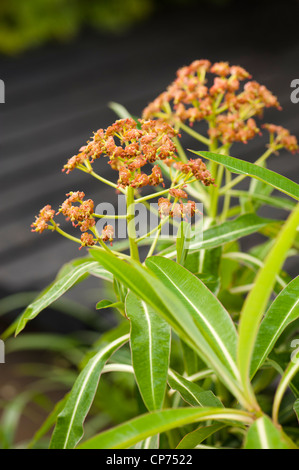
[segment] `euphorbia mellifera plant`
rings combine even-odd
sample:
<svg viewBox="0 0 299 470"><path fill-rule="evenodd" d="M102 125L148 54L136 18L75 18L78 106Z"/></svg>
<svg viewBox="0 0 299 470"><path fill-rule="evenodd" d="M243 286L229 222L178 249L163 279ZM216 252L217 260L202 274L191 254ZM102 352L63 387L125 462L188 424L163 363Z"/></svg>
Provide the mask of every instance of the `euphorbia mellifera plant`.
<svg viewBox="0 0 299 470"><path fill-rule="evenodd" d="M33 231L42 232L46 229L55 231L85 247L89 253L88 257L74 261L72 270L57 278L48 290L28 307L16 324L16 333L20 333L27 323L86 274L102 277L114 284L114 299L100 301L97 308L111 307L120 312L121 331L116 328L110 343L98 341L86 360L70 393L58 414L50 444L51 448L116 448L202 448L208 440L209 447L256 448L293 448L298 442L298 362L289 349L295 336L299 310L298 297L299 277L292 279L283 268L288 256L298 256L299 186L294 182L266 168L268 157L283 149L296 153L298 149L296 137L283 127L275 124L258 124L266 107L281 109L277 99L266 87L254 81L245 69L222 62L212 64L207 60L198 60L177 71L177 77L167 89L143 110L142 119L133 119L128 113L105 130L99 128L88 143L64 165L63 171L82 170L126 197L126 213L113 216L96 213L94 201L86 199L83 191L71 191L56 213L49 205L44 207L32 225ZM85 440L83 425L98 388L101 372L133 373L141 397L148 412ZM270 134L266 150L258 155L254 164L230 156L234 142L245 143L259 136L263 129ZM135 205L142 204L151 210L150 200L157 200L159 221L150 231L138 238L135 223ZM268 219L256 213L265 204L291 212L286 220ZM198 209L197 203L201 203L205 212L202 237L194 239L189 235ZM125 243L115 242L111 219L126 220L128 239ZM246 251L242 250L238 239L257 232L263 233L265 239ZM62 230L57 221L60 212L83 232L78 238ZM96 172L97 161L104 158L118 176L112 182ZM113 361L113 352L130 342L131 364ZM180 227L176 240L161 238L162 226L169 220ZM195 139L192 151L184 149L180 133L186 133ZM246 176L251 179L247 190L235 188ZM96 220L105 218L106 224L100 233L97 228ZM147 244L150 250L141 258L139 246ZM288 196L272 195L274 189ZM147 188L147 194L141 195L143 188Z"/></svg>

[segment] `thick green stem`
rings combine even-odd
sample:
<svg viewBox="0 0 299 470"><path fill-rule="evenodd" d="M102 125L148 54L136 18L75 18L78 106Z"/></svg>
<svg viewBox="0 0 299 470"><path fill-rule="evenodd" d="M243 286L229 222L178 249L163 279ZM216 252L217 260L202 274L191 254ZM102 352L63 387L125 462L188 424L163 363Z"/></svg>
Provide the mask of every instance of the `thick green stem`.
<svg viewBox="0 0 299 470"><path fill-rule="evenodd" d="M129 186L127 188L127 219L128 235L130 247L130 253L131 257L135 260L140 261L138 247L136 241L135 216L135 209L134 192L134 188L133 188Z"/></svg>

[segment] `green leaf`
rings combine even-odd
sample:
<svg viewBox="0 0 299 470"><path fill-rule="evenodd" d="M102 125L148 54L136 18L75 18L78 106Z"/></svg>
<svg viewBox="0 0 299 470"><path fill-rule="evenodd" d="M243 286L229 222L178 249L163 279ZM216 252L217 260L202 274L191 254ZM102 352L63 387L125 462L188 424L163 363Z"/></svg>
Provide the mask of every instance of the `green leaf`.
<svg viewBox="0 0 299 470"><path fill-rule="evenodd" d="M282 209L289 211L293 210L296 204L295 201L285 198L280 197L272 196L256 193L248 193L247 191L237 190L231 190L227 192L233 197L241 197L247 199L251 199L258 202L258 206L263 204Z"/></svg>
<svg viewBox="0 0 299 470"><path fill-rule="evenodd" d="M279 408L284 394L291 381L295 377L299 370L299 359L295 357L291 359L291 361L282 376L278 386L274 397L273 406L273 419L276 424L278 421Z"/></svg>
<svg viewBox="0 0 299 470"><path fill-rule="evenodd" d="M274 188L292 197L297 200L299 200L299 185L293 181L268 169L262 167L237 158L204 151L198 152L192 151L193 153L223 165L231 172L252 177L271 185Z"/></svg>
<svg viewBox="0 0 299 470"><path fill-rule="evenodd" d="M18 321L15 334L18 335L25 327L28 321L33 319L43 310L60 297L74 285L84 274L89 272L98 267L98 263L93 261L89 261L81 264L73 269L62 277L56 281L49 287L32 303L28 306Z"/></svg>
<svg viewBox="0 0 299 470"><path fill-rule="evenodd" d="M298 276L288 284L280 293L273 302L266 313L264 318L260 326L256 339L251 362L251 377L254 376L256 372L261 366L273 348L277 340L286 327L292 322L299 318L299 298L298 294L299 290L299 276Z"/></svg>
<svg viewBox="0 0 299 470"><path fill-rule="evenodd" d="M184 298L180 294L179 290L171 288L163 283L151 270L132 260L128 262L117 258L111 254L102 252L98 250L90 250L91 254L107 269L111 271L117 278L139 298L153 308L171 325L174 330L191 348L195 350L205 363L209 365L219 376L221 381L225 383L230 390L242 403L242 397L235 376L231 371L231 367L236 368L234 360L231 364L231 354L226 352L228 347L233 349L236 342L236 332L231 319L217 300L203 284L185 269L171 261L171 267L176 265L194 281L207 300L211 300L213 305L216 309L212 315L217 324L217 332L219 328L222 336L217 338L217 345L214 338L210 337L209 322L205 323L205 316L201 318L196 309ZM212 306L204 302L201 297L199 305L206 307L211 314ZM219 315L224 315L221 321L221 328L219 324ZM220 345L224 344L224 353ZM230 363L229 369L225 364Z"/></svg>
<svg viewBox="0 0 299 470"><path fill-rule="evenodd" d="M192 406L213 407L223 407L223 405L219 399L215 396L213 392L209 390L205 390L198 385L186 379L176 372L170 369L168 377L168 382L171 388L179 392L183 399Z"/></svg>
<svg viewBox="0 0 299 470"><path fill-rule="evenodd" d="M115 302L108 300L105 299L100 301L96 304L96 309L101 310L99 309L114 308L123 310L124 306L123 302Z"/></svg>
<svg viewBox="0 0 299 470"><path fill-rule="evenodd" d="M190 241L190 232L191 234L190 224L186 222L182 221L179 227L176 240L177 262L179 264L184 265L188 251L188 249Z"/></svg>
<svg viewBox="0 0 299 470"><path fill-rule="evenodd" d="M71 391L63 411L59 414L56 426L53 433L50 446L51 449L61 449L74 448L83 436L83 424L94 398L102 370L106 362L115 351L129 339L129 334L119 338L108 345L101 348L89 361L78 377Z"/></svg>
<svg viewBox="0 0 299 470"><path fill-rule="evenodd" d="M117 116L121 119L131 118L132 117L128 110L122 105L116 102L109 102L108 105L108 107L114 111Z"/></svg>
<svg viewBox="0 0 299 470"><path fill-rule="evenodd" d="M282 435L279 430L275 427L269 418L264 416L255 421L251 426L248 431L246 438L245 445L245 449L289 449L282 437Z"/></svg>
<svg viewBox="0 0 299 470"><path fill-rule="evenodd" d="M188 309L195 323L214 351L229 371L236 377L238 377L238 373L236 365L236 356L237 334L231 318L219 301L200 280L175 262L159 256L154 256L146 260L146 266L150 268L169 290L175 293L175 294Z"/></svg>
<svg viewBox="0 0 299 470"><path fill-rule="evenodd" d="M129 293L126 299L126 313L131 323L130 343L132 356L132 362L136 379L141 395L146 406L149 411L161 409L163 405L166 387L169 363L170 351L171 330L167 322L162 318L149 306L143 301L139 299L133 294Z"/></svg>
<svg viewBox="0 0 299 470"><path fill-rule="evenodd" d="M296 235L297 228L299 224L299 204L298 204L285 223L272 248L266 258L263 266L259 271L255 279L254 286L247 296L240 316L239 331L238 356L238 362L244 388L248 397L252 398L252 393L250 385L250 364L255 342L259 327L261 318L264 313L278 274L282 267L283 263Z"/></svg>
<svg viewBox="0 0 299 470"><path fill-rule="evenodd" d="M80 449L122 449L127 448L153 435L195 422L206 421L211 419L216 420L223 419L236 421L244 423L251 423L252 419L250 415L243 411L231 409L207 408L178 408L152 412L138 417L116 427L102 433L88 440L79 446Z"/></svg>
<svg viewBox="0 0 299 470"><path fill-rule="evenodd" d="M263 218L251 213L249 214L244 214L237 218L212 227L204 231L202 241L190 242L189 249L189 253L192 252L220 246L226 243L234 241L258 231L262 228L274 222L273 220ZM170 248L161 253L168 258L173 258L176 254L176 252Z"/></svg>
<svg viewBox="0 0 299 470"><path fill-rule="evenodd" d="M185 435L184 437L177 446L176 449L193 449L200 444L211 435L228 425L221 423L217 423L209 426L202 426L195 430Z"/></svg>

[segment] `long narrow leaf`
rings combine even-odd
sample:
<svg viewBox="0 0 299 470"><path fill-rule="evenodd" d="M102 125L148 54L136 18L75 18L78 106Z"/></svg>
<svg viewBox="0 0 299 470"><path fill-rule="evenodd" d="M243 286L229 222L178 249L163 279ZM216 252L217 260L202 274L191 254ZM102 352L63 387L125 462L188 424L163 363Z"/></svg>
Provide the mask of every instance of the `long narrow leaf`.
<svg viewBox="0 0 299 470"><path fill-rule="evenodd" d="M191 348L195 350L204 362L219 375L220 380L224 383L238 399L242 402L243 395L240 392L239 386L231 367L235 368L235 363L230 361L231 353L227 354L227 348L232 348L236 341L236 332L230 317L226 317L227 313L205 286L201 285L201 289L205 289L213 298L213 301L217 307L215 315L219 314L219 310L224 311L223 323L224 333L224 337L221 330L220 342L225 346L225 352L224 354L218 342L215 345L215 339L206 334L210 330L206 325L202 327L204 323L199 327L199 316L190 303L182 300L177 291L169 288L166 284L165 286L152 271L133 261L127 262L107 253L91 250L91 254L107 269L113 273L117 278L139 298L140 298L159 313L170 325L174 330ZM225 364L230 363L229 369ZM230 321L230 326L225 325Z"/></svg>
<svg viewBox="0 0 299 470"><path fill-rule="evenodd" d="M159 256L154 256L146 260L146 265L150 268L169 290L173 292L189 310L195 322L202 333L218 356L235 377L238 378L238 373L236 361L237 333L230 316L218 300L200 280L175 262Z"/></svg>
<svg viewBox="0 0 299 470"><path fill-rule="evenodd" d="M276 298L267 311L259 329L255 343L251 364L251 377L255 375L256 372L263 363L271 351L280 335L289 324L299 318L299 275L293 280L292 280Z"/></svg>
<svg viewBox="0 0 299 470"><path fill-rule="evenodd" d="M179 392L183 399L188 403L193 406L212 407L218 407L223 408L223 405L219 399L215 396L213 392L209 390L205 390L198 385L189 381L174 371L170 370L168 376L168 381L171 388Z"/></svg>
<svg viewBox="0 0 299 470"><path fill-rule="evenodd" d="M139 299L133 294L129 293L126 299L126 313L131 323L130 343L132 355L132 362L134 369L136 379L141 395L148 410L151 411L161 409L163 405L166 387L169 363L171 331L168 323L162 318L149 306L143 301Z"/></svg>
<svg viewBox="0 0 299 470"><path fill-rule="evenodd" d="M243 160L229 156L203 151L197 152L193 151L193 153L223 165L229 170L234 173L240 174L253 177L270 185L274 188L292 197L297 200L299 200L299 185L293 181L273 171Z"/></svg>
<svg viewBox="0 0 299 470"><path fill-rule="evenodd" d="M253 422L250 414L239 410L230 409L208 408L179 408L177 409L168 409L161 411L152 412L141 416L109 430L104 432L85 442L78 447L81 449L122 449L127 448L153 435L192 423L210 420L218 420L222 419L236 421L249 424Z"/></svg>
<svg viewBox="0 0 299 470"><path fill-rule="evenodd" d="M176 448L179 449L192 449L201 443L210 436L221 429L222 429L228 425L221 423L217 423L209 426L202 426L195 430L185 435Z"/></svg>
<svg viewBox="0 0 299 470"><path fill-rule="evenodd" d="M259 217L255 214L251 213L249 214L245 214L231 221L225 222L219 225L211 227L203 232L203 236L201 241L191 241L189 245L189 253L211 248L214 248L249 235L256 232L274 222L273 220ZM167 258L172 258L176 256L176 250L170 248L160 253Z"/></svg>
<svg viewBox="0 0 299 470"><path fill-rule="evenodd" d="M102 370L106 362L113 353L122 345L129 340L129 334L119 338L108 345L101 348L99 352L93 357L89 361L78 377L71 391L63 411L59 414L56 426L53 433L50 448L55 449L63 449L74 448L82 437L83 433L83 424L94 398Z"/></svg>
<svg viewBox="0 0 299 470"><path fill-rule="evenodd" d="M248 395L252 397L252 394L249 380L250 378L250 364L256 338L262 316L263 315L277 276L280 271L285 259L287 253L291 246L296 235L297 228L299 224L299 204L298 204L285 223L274 245L265 260L264 266L259 271L256 277L254 285L247 297L241 312L239 327L238 362L244 388Z"/></svg>

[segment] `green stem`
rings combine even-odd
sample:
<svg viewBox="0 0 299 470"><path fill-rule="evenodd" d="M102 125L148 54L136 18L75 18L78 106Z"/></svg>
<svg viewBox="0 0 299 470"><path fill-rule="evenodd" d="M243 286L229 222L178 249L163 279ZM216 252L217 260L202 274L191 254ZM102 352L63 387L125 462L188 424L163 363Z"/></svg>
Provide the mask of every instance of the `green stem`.
<svg viewBox="0 0 299 470"><path fill-rule="evenodd" d="M180 128L182 129L191 136L202 143L203 143L208 146L210 146L211 142L210 139L207 138L203 136L186 125L182 122L180 122Z"/></svg>
<svg viewBox="0 0 299 470"><path fill-rule="evenodd" d="M130 247L130 253L131 257L135 260L140 261L138 247L136 241L136 235L135 220L134 222L135 216L135 209L134 192L134 188L128 186L126 191L127 197L127 219L128 235Z"/></svg>
<svg viewBox="0 0 299 470"><path fill-rule="evenodd" d="M120 187L116 184L102 177L96 173L92 170L90 170L86 169L83 165L79 165L78 168L79 169L84 172L89 174L100 181L118 190L124 194L126 194L126 191L122 188Z"/></svg>

